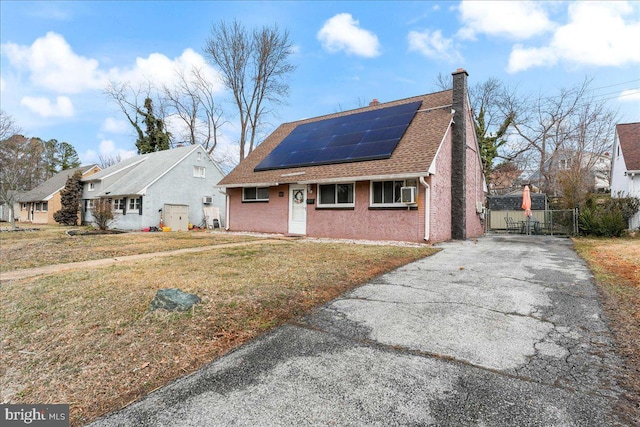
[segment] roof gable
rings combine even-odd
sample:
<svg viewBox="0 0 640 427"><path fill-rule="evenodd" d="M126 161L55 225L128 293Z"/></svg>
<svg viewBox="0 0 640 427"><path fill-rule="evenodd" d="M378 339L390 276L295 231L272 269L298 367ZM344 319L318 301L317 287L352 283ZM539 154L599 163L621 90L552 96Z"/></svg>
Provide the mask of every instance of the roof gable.
<svg viewBox="0 0 640 427"><path fill-rule="evenodd" d="M248 185L273 185L277 183L336 181L342 179L352 179L361 177L406 175L411 176L426 175L451 121L452 90L449 90L380 104L359 109L284 124L280 126L243 160L232 172L222 179L219 185L228 187ZM330 119L347 117L357 114L416 102L417 110L394 150L388 158L362 161L353 161L319 165L292 167L270 170L254 170L265 159L299 126Z"/></svg>
<svg viewBox="0 0 640 427"><path fill-rule="evenodd" d="M122 174L101 191L97 196L125 196L145 193L147 188L156 182L196 150L200 149L204 158L208 159L219 170L219 168L200 145L191 145L142 155L127 159L85 179L85 181L100 181L116 174Z"/></svg>
<svg viewBox="0 0 640 427"><path fill-rule="evenodd" d="M53 195L63 189L68 178L73 175L76 171L80 170L83 175L92 169L99 166L92 164L62 171L58 173L51 178L32 190L23 194L20 198L20 201L25 202L33 202L49 200Z"/></svg>
<svg viewBox="0 0 640 427"><path fill-rule="evenodd" d="M624 157L624 161L628 170L640 170L640 122L636 123L618 124L616 127L621 150Z"/></svg>

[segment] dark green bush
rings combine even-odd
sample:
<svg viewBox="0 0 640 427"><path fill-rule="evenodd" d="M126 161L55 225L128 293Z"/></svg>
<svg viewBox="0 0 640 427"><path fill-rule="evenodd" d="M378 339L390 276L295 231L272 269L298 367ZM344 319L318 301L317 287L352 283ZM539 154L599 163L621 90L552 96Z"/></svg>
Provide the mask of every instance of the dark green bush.
<svg viewBox="0 0 640 427"><path fill-rule="evenodd" d="M618 237L627 229L628 221L640 208L640 199L632 197L602 198L597 199L592 196L588 196L581 208L578 220L580 234L587 236Z"/></svg>

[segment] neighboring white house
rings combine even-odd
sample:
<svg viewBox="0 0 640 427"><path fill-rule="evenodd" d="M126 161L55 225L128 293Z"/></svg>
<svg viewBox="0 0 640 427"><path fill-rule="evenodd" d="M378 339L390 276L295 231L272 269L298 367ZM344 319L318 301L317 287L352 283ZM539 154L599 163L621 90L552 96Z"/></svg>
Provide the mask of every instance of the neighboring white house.
<svg viewBox="0 0 640 427"><path fill-rule="evenodd" d="M220 168L200 145L190 145L129 158L83 180L83 223L93 223L92 210L96 199L110 199L115 218L110 227L127 230L139 230L154 226L166 225L174 231L186 229L189 223L195 226L211 225L213 217L224 218L225 198L214 186L225 176Z"/></svg>
<svg viewBox="0 0 640 427"><path fill-rule="evenodd" d="M613 149L613 162L611 172L611 193L612 197L627 197L627 196L640 198L640 122L635 123L621 124L616 125L616 136ZM636 229L640 228L640 211L629 220L629 229Z"/></svg>

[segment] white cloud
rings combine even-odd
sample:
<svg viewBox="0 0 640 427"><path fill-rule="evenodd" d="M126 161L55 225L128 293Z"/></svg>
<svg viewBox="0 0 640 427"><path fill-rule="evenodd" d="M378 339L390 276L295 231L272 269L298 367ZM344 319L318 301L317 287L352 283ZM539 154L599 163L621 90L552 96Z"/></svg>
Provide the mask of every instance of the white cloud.
<svg viewBox="0 0 640 427"><path fill-rule="evenodd" d="M31 81L35 86L59 93L79 93L88 89L98 89L104 86L102 76L98 68L99 64L97 60L81 56L74 53L70 46L62 36L53 32L48 32L45 36L36 39L31 46L22 46L12 43L2 44L2 53L7 56L11 65L19 69L29 71Z"/></svg>
<svg viewBox="0 0 640 427"><path fill-rule="evenodd" d="M101 69L97 60L76 54L63 36L49 31L45 36L36 39L31 46L26 46L9 43L2 44L2 54L6 56L13 67L19 70L28 72L30 80L36 88L45 89L56 93L75 94L90 90L100 90L104 88L108 80L131 83L135 87L150 81L159 88L165 85L173 85L176 81L176 70L190 71L194 67L199 68L204 76L214 84L215 91L223 91L220 75L206 61L204 57L191 49L185 49L179 57L171 59L160 53L152 53L146 58L138 57L130 67L113 68L109 70Z"/></svg>
<svg viewBox="0 0 640 427"><path fill-rule="evenodd" d="M83 164L100 163L100 157L113 158L119 156L121 160L124 160L137 155L136 150L126 150L117 148L112 140L101 140L98 151L91 149L87 150L82 154L80 154L80 159Z"/></svg>
<svg viewBox="0 0 640 427"><path fill-rule="evenodd" d="M625 90L621 92L618 98L618 100L626 102L640 101L640 89L632 89L628 90Z"/></svg>
<svg viewBox="0 0 640 427"><path fill-rule="evenodd" d="M24 96L21 101L21 105L25 106L34 112L45 118L52 117L72 117L74 114L73 104L69 98L65 96L57 96L55 104L51 103L50 99L43 97L36 97Z"/></svg>
<svg viewBox="0 0 640 427"><path fill-rule="evenodd" d="M202 76L212 83L214 92L220 92L224 90L221 77L218 72L209 65L203 56L189 48L184 50L181 55L173 60L162 54L158 53L153 53L145 58L138 57L135 61L135 65L128 69L113 69L109 71L109 79L117 81L125 81L130 83L134 87L145 84L150 81L157 87L160 88L164 85L171 86L177 83L176 71L180 71L189 74L194 67L201 71Z"/></svg>
<svg viewBox="0 0 640 427"><path fill-rule="evenodd" d="M631 63L640 63L640 50L637 45L637 40L640 40L640 21L638 12L639 6L623 2L576 2L570 4L568 10L569 18L568 23L558 28L547 46L535 47L514 46L509 61L507 70L512 73L538 66L551 65L563 61L574 64L601 66L621 66ZM628 15L636 19L624 19Z"/></svg>
<svg viewBox="0 0 640 427"><path fill-rule="evenodd" d="M79 154L80 160L83 165L93 164L98 162L98 155L95 150L90 149L85 152Z"/></svg>
<svg viewBox="0 0 640 427"><path fill-rule="evenodd" d="M316 36L322 44L323 48L332 53L343 51L349 54L371 58L380 55L380 47L378 39L375 34L367 30L360 28L359 21L353 19L352 15L347 13L341 13L327 20Z"/></svg>
<svg viewBox="0 0 640 427"><path fill-rule="evenodd" d="M1 76L0 78L0 92L4 90L5 86L5 81Z"/></svg>
<svg viewBox="0 0 640 427"><path fill-rule="evenodd" d="M422 32L412 31L408 34L409 48L410 51L417 51L427 57L434 59L443 59L452 62L458 62L462 61L462 56L456 49L454 45L453 40L443 37L440 30L432 31L426 30Z"/></svg>
<svg viewBox="0 0 640 427"><path fill-rule="evenodd" d="M100 130L104 132L112 133L121 134L127 133L128 131L132 130L130 125L127 121L123 120L116 119L111 117L109 117L104 120Z"/></svg>
<svg viewBox="0 0 640 427"><path fill-rule="evenodd" d="M521 40L529 38L552 30L554 25L549 19L544 9L544 4L539 2L521 1L498 2L494 1L462 1L459 7L460 15L463 25L457 35L464 39L475 39L477 34L484 34Z"/></svg>

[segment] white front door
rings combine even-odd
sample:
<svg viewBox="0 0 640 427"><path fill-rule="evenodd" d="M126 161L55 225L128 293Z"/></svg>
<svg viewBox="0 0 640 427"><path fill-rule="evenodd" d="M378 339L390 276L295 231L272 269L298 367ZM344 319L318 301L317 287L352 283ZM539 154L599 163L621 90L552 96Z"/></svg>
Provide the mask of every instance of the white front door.
<svg viewBox="0 0 640 427"><path fill-rule="evenodd" d="M290 234L298 234L302 235L306 234L306 210L307 206L306 201L306 185L290 185L289 194L289 225L288 229Z"/></svg>

